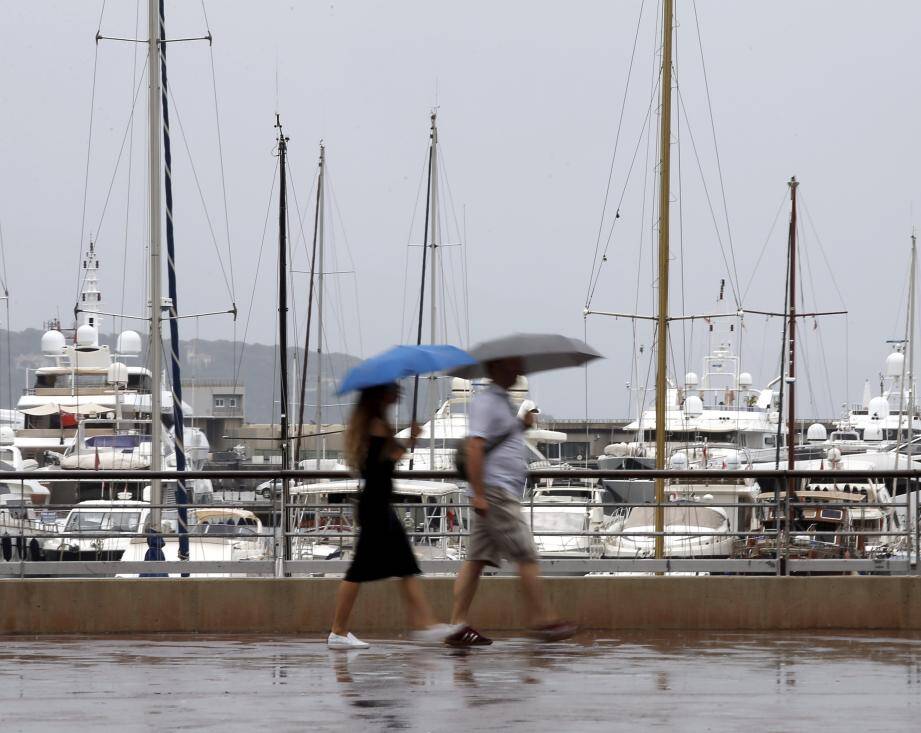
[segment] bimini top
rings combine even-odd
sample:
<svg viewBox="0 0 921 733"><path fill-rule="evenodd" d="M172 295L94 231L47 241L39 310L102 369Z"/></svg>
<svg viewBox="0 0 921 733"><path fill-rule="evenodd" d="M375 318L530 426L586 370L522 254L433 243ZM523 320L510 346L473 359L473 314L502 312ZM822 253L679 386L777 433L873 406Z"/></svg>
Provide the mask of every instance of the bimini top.
<svg viewBox="0 0 921 733"><path fill-rule="evenodd" d="M405 496L440 497L462 490L455 484L439 481L428 481L413 479L395 479L393 483L394 494ZM358 492L362 482L358 479L349 479L344 480L295 485L290 488L290 496L298 496L316 494L354 494Z"/></svg>

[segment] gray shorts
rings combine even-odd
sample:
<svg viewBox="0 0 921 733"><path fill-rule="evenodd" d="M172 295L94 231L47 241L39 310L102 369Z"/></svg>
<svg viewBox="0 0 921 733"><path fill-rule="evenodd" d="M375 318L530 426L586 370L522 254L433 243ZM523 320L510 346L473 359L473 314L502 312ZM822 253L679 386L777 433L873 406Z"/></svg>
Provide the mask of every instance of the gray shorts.
<svg viewBox="0 0 921 733"><path fill-rule="evenodd" d="M471 531L467 556L467 560L498 567L503 559L519 563L537 562L538 558L530 529L522 513L520 502L504 489L486 486L486 498L490 507L484 516L471 512Z"/></svg>

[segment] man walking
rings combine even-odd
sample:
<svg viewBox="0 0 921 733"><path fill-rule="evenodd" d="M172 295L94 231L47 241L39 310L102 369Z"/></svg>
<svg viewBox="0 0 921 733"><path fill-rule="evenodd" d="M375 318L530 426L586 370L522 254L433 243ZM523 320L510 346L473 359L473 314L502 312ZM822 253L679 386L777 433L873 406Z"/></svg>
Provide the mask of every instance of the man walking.
<svg viewBox="0 0 921 733"><path fill-rule="evenodd" d="M540 578L538 560L530 530L522 514L520 501L526 481L527 465L523 430L533 425L533 414L528 413L520 420L506 392L523 372L521 359L506 358L488 362L486 368L492 384L474 397L470 405L467 468L472 495L471 504L474 510L467 559L455 582L452 623L461 627L445 641L455 645L487 645L493 642L467 625L467 617L482 571L487 565L499 567L503 559L516 562L529 617L528 621L535 636L550 641L568 638L575 633L576 627L555 617L547 606Z"/></svg>

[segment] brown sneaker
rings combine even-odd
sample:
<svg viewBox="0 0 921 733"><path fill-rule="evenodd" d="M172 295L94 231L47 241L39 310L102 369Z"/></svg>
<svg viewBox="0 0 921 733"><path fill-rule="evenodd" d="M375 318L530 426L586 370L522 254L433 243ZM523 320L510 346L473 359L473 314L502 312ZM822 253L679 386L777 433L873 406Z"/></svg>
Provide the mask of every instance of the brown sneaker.
<svg viewBox="0 0 921 733"><path fill-rule="evenodd" d="M570 638L576 634L578 627L574 624L564 621L559 621L552 623L532 628L531 633L534 637L542 641L551 642L564 640Z"/></svg>
<svg viewBox="0 0 921 733"><path fill-rule="evenodd" d="M482 646L491 645L494 641L486 637L470 626L465 626L444 639L445 643L450 646L457 647Z"/></svg>

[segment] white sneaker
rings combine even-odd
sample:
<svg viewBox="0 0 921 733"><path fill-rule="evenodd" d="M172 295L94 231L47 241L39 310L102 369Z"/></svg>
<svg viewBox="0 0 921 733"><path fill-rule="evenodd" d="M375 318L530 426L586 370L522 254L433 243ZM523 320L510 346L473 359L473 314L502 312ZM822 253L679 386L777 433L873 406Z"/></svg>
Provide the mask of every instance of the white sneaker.
<svg viewBox="0 0 921 733"><path fill-rule="evenodd" d="M327 646L332 649L365 649L369 648L369 644L360 640L350 632L344 636L335 634L331 632L328 637L327 642Z"/></svg>
<svg viewBox="0 0 921 733"><path fill-rule="evenodd" d="M449 636L457 631L463 625L458 625L439 623L423 629L410 631L410 638L417 641L428 642L442 642Z"/></svg>

